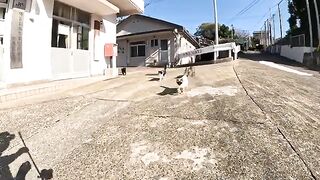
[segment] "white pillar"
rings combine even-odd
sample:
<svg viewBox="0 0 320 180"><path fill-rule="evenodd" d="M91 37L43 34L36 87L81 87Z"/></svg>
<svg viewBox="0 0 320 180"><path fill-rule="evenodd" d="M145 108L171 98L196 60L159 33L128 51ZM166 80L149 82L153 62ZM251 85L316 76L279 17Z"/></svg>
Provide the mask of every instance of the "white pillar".
<svg viewBox="0 0 320 180"><path fill-rule="evenodd" d="M318 47L320 47L320 22L319 18L320 14L319 13L317 0L314 0L315 10L316 14L316 18L318 33Z"/></svg>
<svg viewBox="0 0 320 180"><path fill-rule="evenodd" d="M218 34L219 30L218 16L217 5L217 0L213 0L214 2L214 6L215 22L215 44L218 45L219 43L219 32ZM217 52L219 51L215 52L215 62L218 56L219 56L219 52Z"/></svg>
<svg viewBox="0 0 320 180"><path fill-rule="evenodd" d="M310 44L311 52L313 52L313 39L312 26L311 15L310 11L309 0L306 0L307 10L308 14L309 26L310 40Z"/></svg>
<svg viewBox="0 0 320 180"><path fill-rule="evenodd" d="M233 57L232 56L232 53L230 49L229 51L229 58Z"/></svg>
<svg viewBox="0 0 320 180"><path fill-rule="evenodd" d="M218 26L219 28L218 19L217 4L216 0L212 0L214 1L214 6L215 20L215 38L216 36L215 40L215 44L218 45L219 43Z"/></svg>

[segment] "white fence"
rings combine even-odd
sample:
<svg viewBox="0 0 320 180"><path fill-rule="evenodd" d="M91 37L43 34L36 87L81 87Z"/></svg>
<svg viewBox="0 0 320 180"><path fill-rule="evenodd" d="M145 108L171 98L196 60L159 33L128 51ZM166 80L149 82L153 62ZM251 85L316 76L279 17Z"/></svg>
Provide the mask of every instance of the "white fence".
<svg viewBox="0 0 320 180"><path fill-rule="evenodd" d="M229 57L231 57L231 51L235 52L234 53L234 59L238 59L238 52L240 52L240 46L238 46L234 43L226 43L224 44L214 45L198 49L182 53L178 55L179 60L180 59L193 56L210 53L215 52L225 51L229 51Z"/></svg>
<svg viewBox="0 0 320 180"><path fill-rule="evenodd" d="M300 63L303 63L304 58L304 54L306 53L310 53L311 51L310 47L291 47L287 45L285 46L281 46L281 51L280 55L289 59L296 61Z"/></svg>

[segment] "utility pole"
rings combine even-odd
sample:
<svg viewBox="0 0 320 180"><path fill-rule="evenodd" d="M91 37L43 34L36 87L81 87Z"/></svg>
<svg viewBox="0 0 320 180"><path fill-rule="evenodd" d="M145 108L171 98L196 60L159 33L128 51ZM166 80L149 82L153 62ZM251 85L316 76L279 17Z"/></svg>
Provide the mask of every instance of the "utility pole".
<svg viewBox="0 0 320 180"><path fill-rule="evenodd" d="M314 3L316 15L317 24L318 34L318 48L320 48L320 22L319 18L320 14L319 13L317 0L314 0Z"/></svg>
<svg viewBox="0 0 320 180"><path fill-rule="evenodd" d="M215 44L218 45L219 43L219 38L218 27L219 29L218 19L217 4L217 0L213 0L214 8L215 24ZM219 52L218 51L214 53L214 61L216 61L219 55Z"/></svg>
<svg viewBox="0 0 320 180"><path fill-rule="evenodd" d="M265 21L264 28L265 28L265 32L264 37L265 41L264 46L265 44L265 49L268 45L268 41L267 38L268 40L267 36L268 38L267 33L267 21Z"/></svg>
<svg viewBox="0 0 320 180"><path fill-rule="evenodd" d="M279 15L280 25L281 39L283 38L283 34L282 23L282 17L281 13L280 4L281 4L283 0L281 0L278 4L278 9Z"/></svg>
<svg viewBox="0 0 320 180"><path fill-rule="evenodd" d="M231 39L234 39L234 28L232 23L231 28Z"/></svg>
<svg viewBox="0 0 320 180"><path fill-rule="evenodd" d="M276 33L275 22L275 14L273 14L273 44L275 44L276 37Z"/></svg>
<svg viewBox="0 0 320 180"><path fill-rule="evenodd" d="M308 15L309 25L310 39L310 46L311 52L313 52L313 38L312 25L311 16L310 9L309 0L306 0L307 9ZM313 57L313 53L310 54L312 54L312 58Z"/></svg>
<svg viewBox="0 0 320 180"><path fill-rule="evenodd" d="M270 45L274 44L273 43L273 39L272 28L272 22L270 18L269 23L269 35Z"/></svg>

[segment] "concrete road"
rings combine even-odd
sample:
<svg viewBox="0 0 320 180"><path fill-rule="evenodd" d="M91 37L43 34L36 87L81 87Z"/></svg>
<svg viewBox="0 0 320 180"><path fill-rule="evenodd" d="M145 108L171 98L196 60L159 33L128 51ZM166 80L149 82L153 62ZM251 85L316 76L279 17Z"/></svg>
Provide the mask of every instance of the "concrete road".
<svg viewBox="0 0 320 180"><path fill-rule="evenodd" d="M157 69L145 69L136 73L130 73L125 77L101 82L62 93L29 98L12 103L2 104L0 112L0 131L14 133L21 131L39 169L50 168L54 169L54 179L320 179L320 74L316 71L312 71L290 64L281 65L280 68L272 63L266 63L258 61L275 60L282 63L281 59L255 54L232 62L196 67L196 76L190 79L188 91L181 95L177 95L174 77L183 73L184 69L170 69L166 78L161 82L157 82ZM10 147L1 156L14 153L23 146L17 135L10 143ZM11 173L15 175L20 165L30 159L24 154L10 164ZM37 172L33 166L26 179L36 179Z"/></svg>

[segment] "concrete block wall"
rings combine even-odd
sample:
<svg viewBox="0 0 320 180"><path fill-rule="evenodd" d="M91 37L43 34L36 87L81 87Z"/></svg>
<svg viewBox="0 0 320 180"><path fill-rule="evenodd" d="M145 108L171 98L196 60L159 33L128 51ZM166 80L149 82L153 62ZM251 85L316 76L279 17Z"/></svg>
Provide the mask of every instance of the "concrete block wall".
<svg viewBox="0 0 320 180"><path fill-rule="evenodd" d="M292 47L289 45L283 45L281 46L277 45L275 46L269 47L268 50L271 54L280 54L280 56L293 60L300 63L304 63L304 58L306 53L310 53L312 50L311 51L310 47Z"/></svg>

